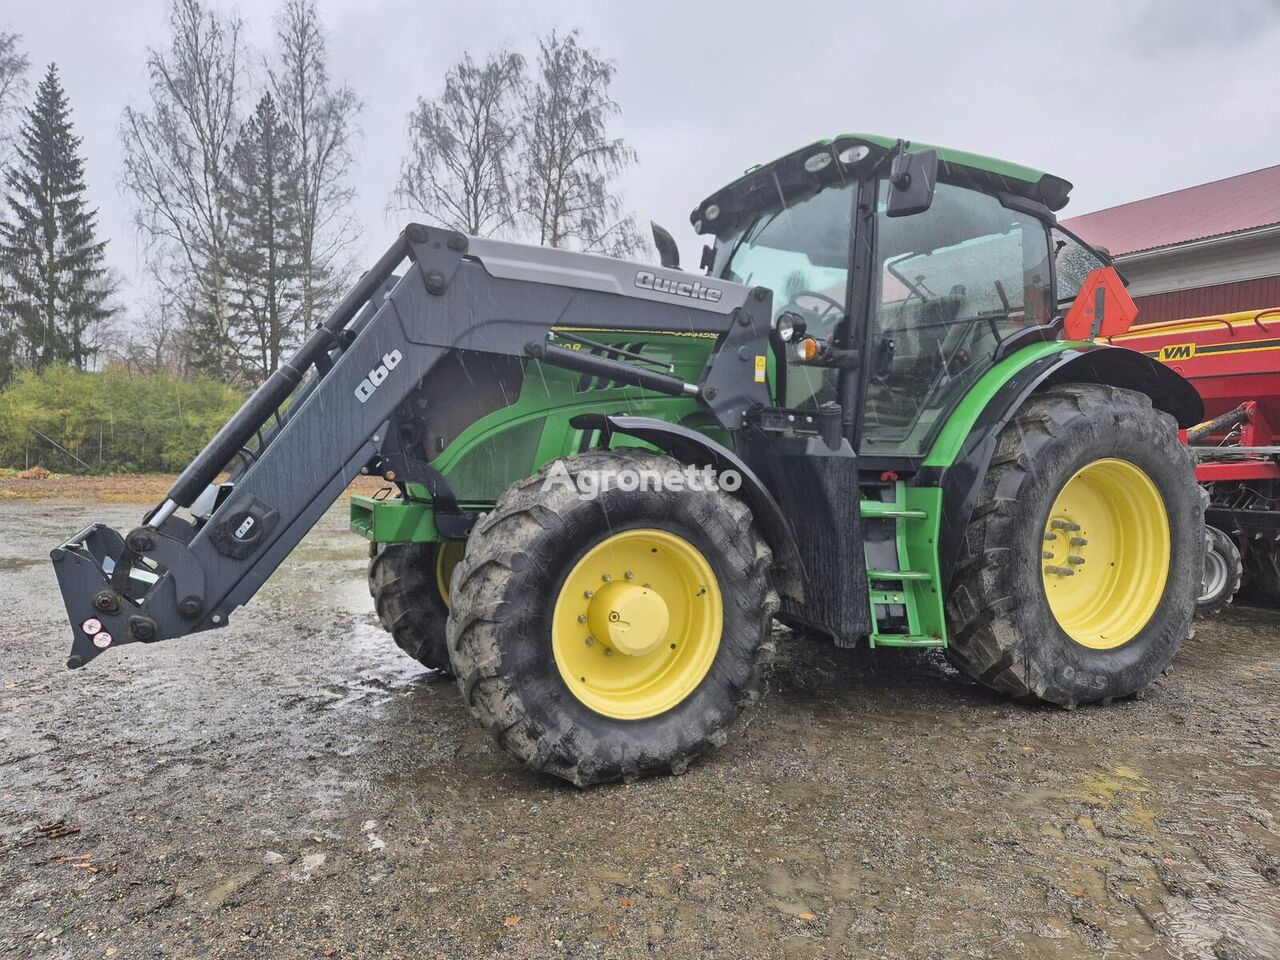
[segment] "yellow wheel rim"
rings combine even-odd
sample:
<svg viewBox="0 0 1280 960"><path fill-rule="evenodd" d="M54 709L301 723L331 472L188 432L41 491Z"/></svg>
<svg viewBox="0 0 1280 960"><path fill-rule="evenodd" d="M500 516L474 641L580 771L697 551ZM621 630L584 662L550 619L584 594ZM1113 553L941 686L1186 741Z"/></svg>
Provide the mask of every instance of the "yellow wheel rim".
<svg viewBox="0 0 1280 960"><path fill-rule="evenodd" d="M1049 607L1063 630L1077 643L1096 650L1114 649L1128 643L1147 625L1163 597L1170 567L1171 536L1167 512L1160 492L1145 471L1127 461L1109 458L1096 461L1077 471L1063 487L1053 505L1044 534L1042 549L1043 583Z"/></svg>
<svg viewBox="0 0 1280 960"><path fill-rule="evenodd" d="M697 688L707 674L719 648L723 626L723 601L715 574L703 554L683 538L659 529L634 529L611 535L588 550L566 577L554 607L551 634L553 654L562 679L579 702L604 716L631 721L652 717L672 709Z"/></svg>
<svg viewBox="0 0 1280 960"><path fill-rule="evenodd" d="M450 585L453 571L464 555L464 543L460 541L440 541L438 546L435 567L436 582L441 597L446 607L450 608Z"/></svg>

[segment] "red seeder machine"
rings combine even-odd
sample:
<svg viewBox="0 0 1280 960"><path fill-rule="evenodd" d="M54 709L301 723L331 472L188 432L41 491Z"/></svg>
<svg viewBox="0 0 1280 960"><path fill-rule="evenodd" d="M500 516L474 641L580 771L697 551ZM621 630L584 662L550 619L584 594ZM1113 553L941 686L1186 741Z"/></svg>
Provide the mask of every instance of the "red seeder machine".
<svg viewBox="0 0 1280 960"><path fill-rule="evenodd" d="M1206 521L1209 544L1201 609L1209 612L1228 604L1240 584L1242 569L1249 589L1259 598L1280 603L1280 308L1142 326L1106 339L1156 358L1189 380L1204 400L1206 421L1184 432L1198 459L1197 476L1209 496Z"/></svg>

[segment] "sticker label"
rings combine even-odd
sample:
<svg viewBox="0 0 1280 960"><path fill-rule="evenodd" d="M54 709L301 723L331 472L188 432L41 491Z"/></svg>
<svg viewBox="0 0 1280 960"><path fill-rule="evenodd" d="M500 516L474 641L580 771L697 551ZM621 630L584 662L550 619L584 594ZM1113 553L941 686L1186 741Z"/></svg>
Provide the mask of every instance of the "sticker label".
<svg viewBox="0 0 1280 960"><path fill-rule="evenodd" d="M100 631L91 639L94 646L100 649L104 649L110 646L113 641L111 634L105 631Z"/></svg>
<svg viewBox="0 0 1280 960"><path fill-rule="evenodd" d="M756 355L754 363L754 382L759 383L766 383L766 355Z"/></svg>
<svg viewBox="0 0 1280 960"><path fill-rule="evenodd" d="M1183 344L1169 345L1161 347L1159 355L1159 360L1163 362L1169 362L1179 360L1187 360L1193 358L1196 352L1196 343L1192 342Z"/></svg>
<svg viewBox="0 0 1280 960"><path fill-rule="evenodd" d="M102 631L102 625L99 619L91 617L85 620L82 625L82 629L85 634L92 636Z"/></svg>

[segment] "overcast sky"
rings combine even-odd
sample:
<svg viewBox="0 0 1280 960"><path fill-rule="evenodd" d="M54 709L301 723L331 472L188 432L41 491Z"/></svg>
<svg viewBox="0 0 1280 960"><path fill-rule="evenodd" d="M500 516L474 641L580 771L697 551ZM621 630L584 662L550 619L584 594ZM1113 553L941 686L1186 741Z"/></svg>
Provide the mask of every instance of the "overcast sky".
<svg viewBox="0 0 1280 960"><path fill-rule="evenodd" d="M959 3L762 0L609 2L319 0L329 34L332 73L352 85L364 102L356 214L365 227L357 262L372 262L402 224L385 209L404 150L406 117L419 94L438 95L444 70L465 49L478 56L506 44L532 59L540 33L576 28L618 67L613 93L623 109L614 129L634 146L640 160L621 182L629 207L643 224L653 218L673 230L687 263L696 264L699 244L687 222L693 204L748 167L837 132L876 132L991 154L1063 175L1076 185L1068 216L1280 162L1280 0L1175 0ZM21 32L32 63L32 90L49 61L58 63L84 146L89 187L112 265L130 281L122 299L131 308L139 299L139 248L120 181L118 122L124 105L147 105L146 49L167 43L166 0L3 0L0 26ZM209 0L214 7L241 15L259 64L271 41L274 0Z"/></svg>

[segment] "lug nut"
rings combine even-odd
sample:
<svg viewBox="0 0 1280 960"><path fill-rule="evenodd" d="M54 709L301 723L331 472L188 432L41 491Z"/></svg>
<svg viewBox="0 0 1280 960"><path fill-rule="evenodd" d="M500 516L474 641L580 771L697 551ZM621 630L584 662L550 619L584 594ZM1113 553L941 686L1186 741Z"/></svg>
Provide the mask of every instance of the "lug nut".
<svg viewBox="0 0 1280 960"><path fill-rule="evenodd" d="M1088 543L1087 539L1080 537L1072 537L1069 545L1078 547L1087 545Z"/></svg>
<svg viewBox="0 0 1280 960"><path fill-rule="evenodd" d="M593 596L593 591L589 590L584 590L584 597L587 599L591 599Z"/></svg>
<svg viewBox="0 0 1280 960"><path fill-rule="evenodd" d="M611 657L613 654L613 650L610 648L605 648L604 653L606 657Z"/></svg>
<svg viewBox="0 0 1280 960"><path fill-rule="evenodd" d="M595 638L591 636L587 636L585 641L587 646L592 646L595 642Z"/></svg>
<svg viewBox="0 0 1280 960"><path fill-rule="evenodd" d="M634 573L631 571L626 571L624 575L625 579L629 581L630 580L634 579Z"/></svg>
<svg viewBox="0 0 1280 960"><path fill-rule="evenodd" d="M1068 556L1067 561L1070 564L1077 565L1081 565L1085 563L1085 559L1081 557L1077 556Z"/></svg>
<svg viewBox="0 0 1280 960"><path fill-rule="evenodd" d="M602 575L602 581L606 582L610 582L612 578L610 574L606 573Z"/></svg>
<svg viewBox="0 0 1280 960"><path fill-rule="evenodd" d="M580 614L577 618L579 623L583 623L587 622L588 617L584 614Z"/></svg>
<svg viewBox="0 0 1280 960"><path fill-rule="evenodd" d="M1075 571L1069 568L1053 566L1046 566L1044 569L1046 574L1052 574L1060 576L1073 576Z"/></svg>
<svg viewBox="0 0 1280 960"><path fill-rule="evenodd" d="M1046 551L1042 551L1042 559L1050 560L1053 559L1054 555L1052 551L1044 550Z"/></svg>

